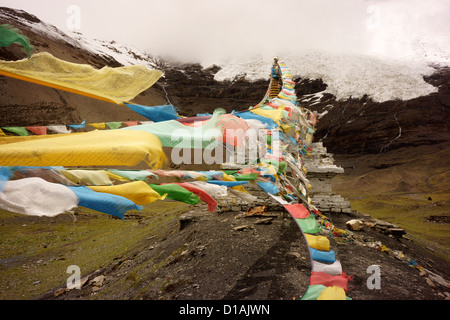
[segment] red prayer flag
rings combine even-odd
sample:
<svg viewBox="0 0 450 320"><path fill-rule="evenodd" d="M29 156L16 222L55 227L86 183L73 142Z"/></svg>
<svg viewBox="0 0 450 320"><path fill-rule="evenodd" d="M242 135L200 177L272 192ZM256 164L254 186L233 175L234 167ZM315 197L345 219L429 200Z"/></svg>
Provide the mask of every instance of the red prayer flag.
<svg viewBox="0 0 450 320"><path fill-rule="evenodd" d="M183 187L189 191L195 194L203 201L208 204L208 210L213 213L216 209L218 204L216 200L210 196L207 192L191 184L187 183L174 183Z"/></svg>
<svg viewBox="0 0 450 320"><path fill-rule="evenodd" d="M307 218L310 214L310 213L306 207L302 204L291 204L287 205L283 205L286 209L291 214L293 218L298 219L302 219Z"/></svg>
<svg viewBox="0 0 450 320"><path fill-rule="evenodd" d="M124 121L123 123L128 126L132 126L137 125L140 123L137 121Z"/></svg>
<svg viewBox="0 0 450 320"><path fill-rule="evenodd" d="M313 271L311 274L310 281L310 285L318 285L320 284L328 287L331 286L335 286L343 288L345 290L347 290L348 282L349 278L350 279L344 272L339 275L330 275L324 272L317 272Z"/></svg>
<svg viewBox="0 0 450 320"><path fill-rule="evenodd" d="M27 126L29 127L25 127L25 128L34 133L40 135L46 135L47 133L47 127L43 126Z"/></svg>

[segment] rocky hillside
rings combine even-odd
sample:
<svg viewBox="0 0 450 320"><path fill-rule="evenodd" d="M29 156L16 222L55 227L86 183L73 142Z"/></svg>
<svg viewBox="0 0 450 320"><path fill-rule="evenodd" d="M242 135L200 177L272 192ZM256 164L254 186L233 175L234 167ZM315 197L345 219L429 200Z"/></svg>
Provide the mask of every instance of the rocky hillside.
<svg viewBox="0 0 450 320"><path fill-rule="evenodd" d="M84 120L88 122L149 120L123 106L88 98L67 92L37 85L14 79L0 76L0 117L2 126L48 125L52 124L59 125L80 123ZM110 54L102 54L97 51L92 50L74 37L70 37L53 26L45 23L38 18L23 11L6 8L0 8L0 24L9 24L21 30L29 39L34 48L34 52L46 51L61 59L76 63L86 63L98 68L105 66L117 67L122 65ZM148 105L166 104L165 94L161 86L155 85L136 97L135 102ZM0 49L0 58L4 60L18 60L26 57L20 46L14 44L9 47ZM104 51L118 53L117 49L106 47L113 45L105 43ZM141 57L135 60L142 60L147 58Z"/></svg>
<svg viewBox="0 0 450 320"><path fill-rule="evenodd" d="M171 65L137 50L114 43L97 40L84 39L81 34L76 33L69 35L42 21L37 17L26 12L3 7L0 11L0 24L9 24L21 30L29 39L34 48L34 52L46 51L63 60L78 63L86 63L98 68L105 66L115 67L127 64L145 64L152 68L164 70L165 76L156 84L135 98L133 102L150 106L171 103L177 106L181 114L188 116L222 107L230 111L232 108L241 109L257 103L265 93L269 81L251 82L240 80L232 82L219 83L212 78L217 70L214 66L205 70L199 65ZM79 123L84 120L88 122L149 120L122 106L87 98L63 91L32 84L1 76L0 81L1 88L0 115L2 126L17 126ZM26 57L20 46L15 44L6 48L0 48L0 60L18 60Z"/></svg>
<svg viewBox="0 0 450 320"><path fill-rule="evenodd" d="M449 140L450 91L449 86L450 68L436 68L436 72L424 80L438 88L437 92L409 100L392 100L379 103L366 96L362 98L337 99L334 95L325 92L328 84L319 79L297 78L296 92L303 106L324 114L317 127L316 140L322 140L330 152L341 154L355 154L378 153L403 147L441 143ZM20 29L30 40L36 52L47 51L59 58L78 63L87 63L99 68L106 65L114 67L129 63L141 63L164 70L165 76L155 85L135 98L135 102L150 106L168 103L174 104L182 115L192 116L198 113L211 112L220 106L228 111L244 109L259 102L267 88L268 80L249 81L244 75L237 75L232 79L217 81L214 76L222 68L215 65L204 68L199 64L179 65L150 57L147 53L111 42L84 39L80 33L66 34L36 17L23 11L0 7L0 23L7 23ZM126 108L60 91L1 77L0 118L3 126L16 126L76 123L85 120L89 122L138 120L145 119ZM6 60L24 59L25 55L17 44L7 48L0 48L0 58Z"/></svg>
<svg viewBox="0 0 450 320"><path fill-rule="evenodd" d="M438 68L435 74L424 79L429 83L439 88L438 92L406 101L396 100L379 103L373 101L369 98L357 99L350 99L343 101L337 101L332 95L322 95L314 100L314 96L303 96L303 100L313 97L305 104L312 110L316 110L320 113L327 111L326 115L320 121L316 137L322 140L331 152L342 154L352 154L379 153L404 147L435 144L449 141L450 111L450 68ZM316 92L320 92L323 86L322 82L318 84L311 83ZM301 93L303 89L300 82L296 89Z"/></svg>

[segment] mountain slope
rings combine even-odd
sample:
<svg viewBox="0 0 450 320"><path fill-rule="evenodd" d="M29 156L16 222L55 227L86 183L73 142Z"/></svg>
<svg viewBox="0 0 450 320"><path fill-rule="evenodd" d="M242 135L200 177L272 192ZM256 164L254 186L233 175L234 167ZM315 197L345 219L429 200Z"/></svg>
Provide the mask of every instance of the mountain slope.
<svg viewBox="0 0 450 320"><path fill-rule="evenodd" d="M322 138L324 142L332 152L357 154L368 153L377 153L408 146L415 146L445 142L449 140L450 110L450 89L448 85L450 78L450 68L441 68L432 75L423 79L436 87L438 91L427 95L407 100L393 100L380 103L375 102L369 98L355 99L350 99L343 101L337 101L332 97L328 98L324 97L316 103L308 103L310 109L316 110L320 113L327 111L326 115L321 119L316 138Z"/></svg>
<svg viewBox="0 0 450 320"><path fill-rule="evenodd" d="M416 62L411 66L402 62L391 62L369 57L315 54L285 58L297 81L296 92L302 106L325 114L317 124L316 140L322 140L330 152L342 154L378 153L407 146L441 143L449 140L450 90L448 85L450 78L450 68L443 66L434 68ZM129 64L145 64L150 67L161 69L166 74L154 86L136 98L135 102L150 106L168 103L174 104L182 115L189 116L212 111L220 106L228 111L245 109L259 102L267 88L271 61L258 59L248 61L232 62L226 65L179 64L154 58L143 52L118 43L89 39L78 33L67 34L23 11L0 7L0 23L8 23L20 29L31 41L36 51L47 51L64 60L80 63L87 63L99 68L106 65L113 67ZM3 126L39 125L76 123L85 120L89 122L147 120L126 108L101 102L53 89L40 87L17 80L1 77L2 89L0 116ZM7 48L0 48L0 59L11 60L25 58L24 54L17 44ZM424 51L424 43L419 48ZM31 96L22 93L31 92Z"/></svg>
<svg viewBox="0 0 450 320"><path fill-rule="evenodd" d="M64 91L33 84L23 81L1 76L0 81L0 112L1 126L54 125L77 124L86 119L86 123L93 122L148 120L125 107L111 103L100 101ZM98 68L105 66L116 67L121 66L124 61L118 62L115 58L121 54L111 55L112 49L105 48L103 54L89 46L79 37L72 37L62 32L53 26L47 24L35 16L29 14L24 11L7 8L0 8L0 24L8 24L17 28L28 37L34 48L34 52L47 51L56 57L70 62L88 64ZM165 104L167 100L163 89L155 85L139 95L134 101L138 103L149 105ZM25 54L19 45L14 44L9 47L0 49L0 59L7 60L16 60L26 58Z"/></svg>

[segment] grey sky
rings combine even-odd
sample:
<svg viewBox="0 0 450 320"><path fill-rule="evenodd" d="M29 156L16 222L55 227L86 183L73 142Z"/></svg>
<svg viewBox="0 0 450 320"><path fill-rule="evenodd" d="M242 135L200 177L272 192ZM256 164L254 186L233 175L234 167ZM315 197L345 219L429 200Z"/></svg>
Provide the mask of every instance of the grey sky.
<svg viewBox="0 0 450 320"><path fill-rule="evenodd" d="M56 26L64 31L68 31L67 22L73 21L73 13L66 11L72 4L80 8L80 29L76 30L88 36L106 40L114 40L133 45L152 54L170 54L175 57L198 60L210 60L255 54L270 55L296 52L309 49L321 49L331 51L345 51L363 53L388 54L398 58L408 54L410 42L417 36L431 38L447 49L450 45L450 1L446 0L312 0L308 1L294 0L139 0L38 0L0 0L0 5L24 10L36 15L42 20Z"/></svg>

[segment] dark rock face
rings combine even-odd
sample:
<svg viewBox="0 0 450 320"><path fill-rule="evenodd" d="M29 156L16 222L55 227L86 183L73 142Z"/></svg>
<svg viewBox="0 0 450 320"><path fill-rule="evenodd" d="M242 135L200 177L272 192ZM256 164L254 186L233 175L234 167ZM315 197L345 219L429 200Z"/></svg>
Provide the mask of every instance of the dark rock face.
<svg viewBox="0 0 450 320"><path fill-rule="evenodd" d="M184 116L195 116L199 113L211 113L217 108L222 108L229 112L234 110L239 111L259 103L265 94L270 81L263 80L252 82L246 80L238 77L232 81L219 82L214 79L214 75L220 70L220 67L215 66L205 69L197 64L163 68L166 77L157 83L165 87L171 103L175 105Z"/></svg>
<svg viewBox="0 0 450 320"><path fill-rule="evenodd" d="M295 89L297 96L300 97L305 95L317 93L323 91L327 88L327 85L321 80L323 79L313 79L315 80L297 78L295 81L296 82Z"/></svg>
<svg viewBox="0 0 450 320"><path fill-rule="evenodd" d="M315 140L322 140L329 152L341 154L351 154L378 153L403 147L440 143L449 140L450 110L450 68L440 68L430 77L423 79L431 84L439 88L438 92L406 101L397 100L378 103L366 97L359 99L349 99L345 101L338 101L331 95L324 95L318 104L302 103L303 106L320 113L328 111L318 122ZM318 86L317 90L323 88Z"/></svg>
<svg viewBox="0 0 450 320"><path fill-rule="evenodd" d="M449 140L450 110L450 68L436 69L435 75L424 79L429 83L439 88L439 92L406 101L396 100L379 103L373 101L366 96L361 99L350 99L343 101L338 101L332 94L324 94L319 102L315 100L299 103L303 107L320 112L329 111L320 120L316 128L315 141L322 141L329 152L341 154L353 154L378 153L409 146L440 143ZM211 112L216 108L221 107L229 112L233 110L242 110L258 103L266 92L268 81L249 82L241 78L226 82L218 82L214 80L214 70L205 70L197 65L189 65L177 70L166 70L165 85L172 103L176 105L182 114L189 116L194 116L198 113ZM314 80L297 78L295 89L300 102L304 96L324 91L327 86L322 80Z"/></svg>
<svg viewBox="0 0 450 320"><path fill-rule="evenodd" d="M329 152L340 154L353 154L378 153L409 146L440 143L449 140L450 108L450 68L436 68L436 72L424 80L439 88L438 92L429 95L406 101L397 100L380 103L374 102L370 98L338 100L332 94L323 94L320 99L302 99L312 94L322 92L328 87L321 79L314 80L297 78L295 89L302 106L320 112L329 111L319 121L316 127L315 141L322 141ZM199 113L211 113L218 108L224 108L227 112L243 110L260 102L266 92L269 80L248 81L240 75L231 81L217 82L213 76L221 69L217 65L204 69L198 64L181 65L160 61L160 67L165 74L156 84L137 97L133 102L149 106L170 103L176 106L180 114L193 117ZM132 120L148 120L124 108L120 109L104 102L80 98L73 94L30 84L0 76L0 83L0 125L7 126L42 125L82 121L84 119L89 122ZM108 55L97 55L82 49L82 45L71 39L55 28L54 32L62 36L57 39L41 33L30 27L35 23L41 23L39 19L23 11L18 11L7 8L0 8L1 24L8 23L20 29L30 40L36 51L47 51L59 58L76 63L86 63L99 68L104 66L117 67L121 64ZM15 60L24 58L25 54L17 44L6 48L0 48L0 59ZM32 85L33 99L26 97L23 92L30 91Z"/></svg>

